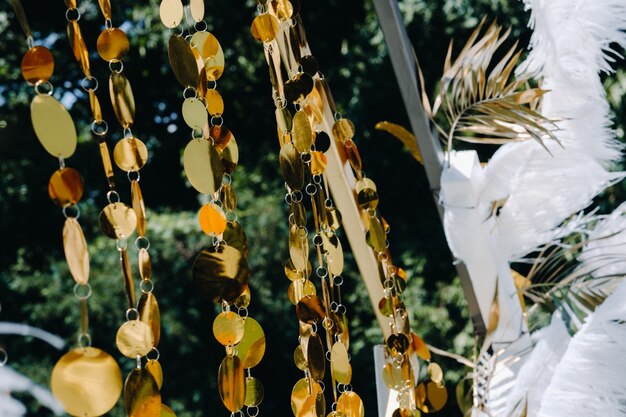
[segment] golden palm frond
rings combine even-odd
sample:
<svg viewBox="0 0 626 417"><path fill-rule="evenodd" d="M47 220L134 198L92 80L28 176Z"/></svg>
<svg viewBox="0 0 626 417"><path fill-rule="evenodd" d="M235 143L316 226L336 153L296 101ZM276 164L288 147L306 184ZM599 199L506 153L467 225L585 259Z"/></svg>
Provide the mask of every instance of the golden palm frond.
<svg viewBox="0 0 626 417"><path fill-rule="evenodd" d="M402 126L397 124L386 121L382 121L375 124L375 129L388 132L389 133L401 141L414 158L420 163L423 164L422 156L415 137L412 133Z"/></svg>
<svg viewBox="0 0 626 417"><path fill-rule="evenodd" d="M493 62L494 57L510 34L510 29L503 32L503 28L494 23L489 26L481 38L479 36L484 26L484 18L460 52L456 59L452 60L453 43L451 42L445 59L443 76L440 81L439 91L431 107L425 94L422 90L422 99L425 109L432 120L440 112L444 114L447 125L434 123L450 151L455 140L476 143L503 144L512 141L531 139L537 140L547 150L544 141L548 139L558 140L553 132L557 128L553 121L543 116L536 110L538 101L547 91L540 88L529 88L529 76L515 76L513 71L523 51L517 49L517 41L497 63ZM418 71L423 89L423 78L418 64Z"/></svg>

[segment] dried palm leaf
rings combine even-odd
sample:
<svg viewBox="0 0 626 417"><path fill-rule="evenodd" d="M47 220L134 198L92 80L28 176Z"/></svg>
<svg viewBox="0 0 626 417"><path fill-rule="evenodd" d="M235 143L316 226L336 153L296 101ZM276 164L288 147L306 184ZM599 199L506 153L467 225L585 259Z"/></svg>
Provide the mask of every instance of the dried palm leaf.
<svg viewBox="0 0 626 417"><path fill-rule="evenodd" d="M378 130L386 131L401 141L405 146L411 154L419 163L423 164L423 159L416 140L415 136L410 132L406 129L400 125L393 123L385 121L381 121L376 124L375 127Z"/></svg>

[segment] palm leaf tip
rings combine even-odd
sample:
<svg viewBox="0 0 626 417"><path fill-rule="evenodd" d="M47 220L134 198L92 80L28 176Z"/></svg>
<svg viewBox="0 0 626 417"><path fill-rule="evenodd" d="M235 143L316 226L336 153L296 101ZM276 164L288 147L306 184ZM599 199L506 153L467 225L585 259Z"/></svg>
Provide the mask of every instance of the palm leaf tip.
<svg viewBox="0 0 626 417"><path fill-rule="evenodd" d="M402 126L397 124L386 121L382 121L375 124L375 129L387 132L388 133L400 140L411 154L419 163L423 164L423 161L421 153L414 135Z"/></svg>

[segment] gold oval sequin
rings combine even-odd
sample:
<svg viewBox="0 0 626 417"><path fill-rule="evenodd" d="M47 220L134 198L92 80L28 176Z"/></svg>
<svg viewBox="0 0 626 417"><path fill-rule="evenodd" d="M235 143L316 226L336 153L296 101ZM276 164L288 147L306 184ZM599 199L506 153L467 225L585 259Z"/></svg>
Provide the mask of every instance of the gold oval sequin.
<svg viewBox="0 0 626 417"><path fill-rule="evenodd" d="M337 120L334 124L332 128L332 132L335 138L343 142L354 137L355 132L355 128L353 123L348 119L344 118Z"/></svg>
<svg viewBox="0 0 626 417"><path fill-rule="evenodd" d="M309 277L312 271L312 266L309 260L307 258L306 269L298 270L293 263L292 259L288 259L284 266L284 271L286 276L289 280L293 281Z"/></svg>
<svg viewBox="0 0 626 417"><path fill-rule="evenodd" d="M306 113L302 110L296 112L293 118L293 126L291 134L294 145L299 152L309 152L313 143L313 134L309 120Z"/></svg>
<svg viewBox="0 0 626 417"><path fill-rule="evenodd" d="M347 384L351 383L352 369L349 360L349 356L346 348L344 344L340 342L336 342L331 349L331 366L333 377L338 383Z"/></svg>
<svg viewBox="0 0 626 417"><path fill-rule="evenodd" d="M283 176L289 187L293 190L299 190L302 188L304 181L304 168L303 163L300 157L300 154L293 143L286 143L281 147L279 155L279 163Z"/></svg>
<svg viewBox="0 0 626 417"><path fill-rule="evenodd" d="M49 80L53 73L54 69L54 59L52 54L49 49L43 46L34 46L25 53L21 62L21 71L24 78L29 84L33 85L40 81L44 82Z"/></svg>
<svg viewBox="0 0 626 417"><path fill-rule="evenodd" d="M160 312L157 300L153 293L143 293L139 301L137 309L139 313L139 319L151 328L154 339L153 346L155 347L159 344L160 338Z"/></svg>
<svg viewBox="0 0 626 417"><path fill-rule="evenodd" d="M253 36L257 41L264 42L269 42L275 39L279 31L279 22L275 17L268 13L256 16L253 22L251 28L251 32Z"/></svg>
<svg viewBox="0 0 626 417"><path fill-rule="evenodd" d="M234 136L230 130L225 126L221 126L215 125L210 127L209 133L210 138L215 146L220 152L227 148L230 141L234 139Z"/></svg>
<svg viewBox="0 0 626 417"><path fill-rule="evenodd" d="M128 238L135 230L137 222L137 218L133 209L120 202L108 204L101 212L99 218L100 227L103 233L107 236L114 239L121 239Z"/></svg>
<svg viewBox="0 0 626 417"><path fill-rule="evenodd" d="M97 49L98 53L102 59L108 62L115 60L119 60L127 54L129 49L129 41L125 32L118 28L111 28L102 31L97 40Z"/></svg>
<svg viewBox="0 0 626 417"><path fill-rule="evenodd" d="M448 397L446 387L430 381L421 383L416 387L415 392L416 404L418 409L425 413L430 413L439 411L444 407Z"/></svg>
<svg viewBox="0 0 626 417"><path fill-rule="evenodd" d="M214 89L208 89L205 94L206 108L209 114L213 116L218 116L224 114L224 102L222 97L218 91Z"/></svg>
<svg viewBox="0 0 626 417"><path fill-rule="evenodd" d="M103 119L101 107L97 96L94 90L88 90L88 91L90 106L92 113L93 119L98 122L102 121Z"/></svg>
<svg viewBox="0 0 626 417"><path fill-rule="evenodd" d="M64 207L68 205L76 204L82 197L84 190L84 185L83 180L79 172L75 169L66 167L55 171L50 178L48 186L48 192L51 199L56 205Z"/></svg>
<svg viewBox="0 0 626 417"><path fill-rule="evenodd" d="M295 364L300 370L304 371L308 369L308 363L304 354L304 353L303 349L301 345L298 345L294 351L294 356L293 354Z"/></svg>
<svg viewBox="0 0 626 417"><path fill-rule="evenodd" d="M438 364L434 362L430 362L428 365L428 372L430 379L434 382L440 385L443 381L443 373L442 369Z"/></svg>
<svg viewBox="0 0 626 417"><path fill-rule="evenodd" d="M132 320L124 323L118 330L116 337L116 345L119 351L125 356L133 359L137 356L144 356L148 354L154 345L154 336L152 330L149 325L139 320Z"/></svg>
<svg viewBox="0 0 626 417"><path fill-rule="evenodd" d="M227 145L221 152L221 157L223 168L226 173L231 174L236 169L239 159L239 155L238 146L234 136L231 135L231 137Z"/></svg>
<svg viewBox="0 0 626 417"><path fill-rule="evenodd" d="M252 377L246 377L245 384L245 395L244 404L249 407L255 407L261 404L264 398L264 389L262 384L260 380L256 378Z"/></svg>
<svg viewBox="0 0 626 417"><path fill-rule="evenodd" d="M385 344L390 353L394 356L401 355L405 353L409 346L409 341L406 335L400 333L398 334L392 334L388 336Z"/></svg>
<svg viewBox="0 0 626 417"><path fill-rule="evenodd" d="M74 123L68 112L63 105L52 96L44 95L36 95L31 102L31 120L36 134L40 142L46 151L55 157L69 158L75 152L77 141L77 136Z"/></svg>
<svg viewBox="0 0 626 417"><path fill-rule="evenodd" d="M175 34L170 37L168 48L168 54L169 60L173 73L180 84L184 87L196 87L198 84L199 73L195 58L190 46L183 37Z"/></svg>
<svg viewBox="0 0 626 417"><path fill-rule="evenodd" d="M264 331L258 322L254 319L250 317L246 317L244 324L244 329L243 336L237 347L237 356L240 358L244 368L251 368L257 366L263 357L266 349L266 339Z"/></svg>
<svg viewBox="0 0 626 417"><path fill-rule="evenodd" d="M151 373L155 380L158 386L159 390L161 389L163 382L163 373L162 368L158 360L151 359L146 362L145 368Z"/></svg>
<svg viewBox="0 0 626 417"><path fill-rule="evenodd" d="M219 367L218 374L218 386L221 399L226 408L233 413L238 411L243 407L245 398L245 387L244 369L240 360L237 356L226 356L223 360Z"/></svg>
<svg viewBox="0 0 626 417"><path fill-rule="evenodd" d="M137 229L138 235L142 237L146 235L147 222L146 215L145 205L142 194L140 186L138 180L131 180L131 193L132 207L137 217Z"/></svg>
<svg viewBox="0 0 626 417"><path fill-rule="evenodd" d="M318 334L313 334L308 338L307 347L307 359L308 367L311 377L315 381L319 381L323 380L325 374L326 358L322 341Z"/></svg>
<svg viewBox="0 0 626 417"><path fill-rule="evenodd" d="M135 369L129 373L124 385L124 407L128 417L148 417L159 416L161 411L161 396L159 390L158 385L150 371L143 369Z"/></svg>
<svg viewBox="0 0 626 417"><path fill-rule="evenodd" d="M213 327L212 328L214 336L218 342L224 346L232 346L238 344L241 340L244 334L244 319L234 312L230 311L228 312L223 312L217 315L213 323Z"/></svg>
<svg viewBox="0 0 626 417"><path fill-rule="evenodd" d="M358 179L362 179L362 163L361 159L360 154L356 145L352 140L346 140L344 143L344 149L347 159L355 173Z"/></svg>
<svg viewBox="0 0 626 417"><path fill-rule="evenodd" d="M200 211L198 217L200 225L204 233L210 236L216 236L220 235L224 232L227 223L225 215L222 209L218 206L212 203L203 206Z"/></svg>
<svg viewBox="0 0 626 417"><path fill-rule="evenodd" d="M293 202L290 206L290 220L297 226L305 227L307 222L307 215L306 210L303 203L301 201L297 202Z"/></svg>
<svg viewBox="0 0 626 417"><path fill-rule="evenodd" d="M310 324L319 323L325 316L324 304L321 298L315 295L306 295L299 300L296 309L296 313L300 321Z"/></svg>
<svg viewBox="0 0 626 417"><path fill-rule="evenodd" d="M128 172L134 172L140 170L146 163L148 159L148 150L145 144L139 139L132 137L128 137L120 140L116 145L113 152L114 161L121 170Z"/></svg>
<svg viewBox="0 0 626 417"><path fill-rule="evenodd" d="M314 285L310 280L305 280L299 279L293 281L290 285L288 291L288 298L292 304L297 305L300 300L305 296L310 295L316 295L316 289Z"/></svg>
<svg viewBox="0 0 626 417"><path fill-rule="evenodd" d="M322 247L326 255L327 265L329 271L334 275L341 275L344 267L344 256L341 243L336 234L321 232L322 242Z"/></svg>
<svg viewBox="0 0 626 417"><path fill-rule="evenodd" d="M78 20L69 21L67 27L67 33L69 42L75 58L78 62L85 77L91 77L89 55L81 30Z"/></svg>
<svg viewBox="0 0 626 417"><path fill-rule="evenodd" d="M70 272L76 283L81 284L87 284L89 279L89 270L90 272L89 257L86 241L81 227L76 218L67 218L64 224L63 233L63 243L65 255Z"/></svg>
<svg viewBox="0 0 626 417"><path fill-rule="evenodd" d="M150 279L152 275L151 262L148 250L144 248L140 248L138 255L138 267L141 279L145 280Z"/></svg>
<svg viewBox="0 0 626 417"><path fill-rule="evenodd" d="M205 9L204 4L204 0L190 0L189 4L190 6L190 10L193 20L196 22L202 21L204 19Z"/></svg>
<svg viewBox="0 0 626 417"><path fill-rule="evenodd" d="M246 308L249 306L251 299L251 293L248 285L247 284L244 288L244 289L240 295L233 301L234 305L238 308Z"/></svg>
<svg viewBox="0 0 626 417"><path fill-rule="evenodd" d="M368 178L364 178L356 182L355 190L357 194L357 204L363 209L375 209L377 206L379 201L376 184L372 180Z"/></svg>
<svg viewBox="0 0 626 417"><path fill-rule="evenodd" d="M198 99L194 98L188 98L184 100L182 107L182 112L183 118L186 124L192 129L202 129L208 122L208 114L202 101Z"/></svg>
<svg viewBox="0 0 626 417"><path fill-rule="evenodd" d="M110 0L98 0L99 5L104 18L110 20L112 17L111 5Z"/></svg>
<svg viewBox="0 0 626 417"><path fill-rule="evenodd" d="M339 334L339 339L346 347L346 349L349 349L350 342L348 321L346 315L339 312L334 312L336 313L331 313L331 317L336 328L336 333Z"/></svg>
<svg viewBox="0 0 626 417"><path fill-rule="evenodd" d="M431 357L430 351L424 341L415 333L411 333L411 340L412 348L421 359L425 361L430 361Z"/></svg>
<svg viewBox="0 0 626 417"><path fill-rule="evenodd" d="M225 59L223 50L218 40L212 33L205 31L201 31L194 34L191 39L191 45L197 52L201 58L206 72L207 81L215 81L219 79L223 73L225 64Z"/></svg>
<svg viewBox="0 0 626 417"><path fill-rule="evenodd" d="M183 18L184 12L183 3L179 0L163 0L160 5L159 10L160 19L164 25L168 28L174 28L179 25Z"/></svg>
<svg viewBox="0 0 626 417"><path fill-rule="evenodd" d="M314 398L319 394L323 392L319 383L314 381L311 384L309 379L303 378L296 382L292 390L291 397L291 405L292 411L295 417L317 417L314 403L313 405L307 404L307 398L311 396ZM309 392L310 386L311 388L311 392Z"/></svg>
<svg viewBox="0 0 626 417"><path fill-rule="evenodd" d="M311 154L311 173L314 175L319 175L323 174L326 168L327 164L327 159L324 153L319 151L312 151Z"/></svg>
<svg viewBox="0 0 626 417"><path fill-rule="evenodd" d="M386 249L386 236L383 228L380 222L377 217L372 217L374 218L370 218L370 222L369 229L366 235L366 240L369 245L378 253L384 252Z"/></svg>
<svg viewBox="0 0 626 417"><path fill-rule="evenodd" d="M228 212L233 212L236 210L237 200L236 193L233 187L229 184L223 184L221 189L220 196L221 202L222 200L224 210Z"/></svg>
<svg viewBox="0 0 626 417"><path fill-rule="evenodd" d="M306 234L306 229L297 227L296 225L293 225L290 230L289 239L289 249L290 257L296 269L303 270L307 267L307 263L309 251L309 246Z"/></svg>
<svg viewBox="0 0 626 417"><path fill-rule="evenodd" d="M184 170L187 177L192 186L199 192L205 194L212 194L216 192L221 185L224 171L220 156L216 148L206 140L202 139L192 139L185 148L183 159Z"/></svg>
<svg viewBox="0 0 626 417"><path fill-rule="evenodd" d="M278 133L279 131L279 137L288 132L291 132L293 124L292 125L293 119L291 114L287 108L277 108L275 111L275 115L277 123Z"/></svg>
<svg viewBox="0 0 626 417"><path fill-rule="evenodd" d="M51 389L54 396L62 405L67 413L74 416L99 416L105 414L113 408L119 399L122 388L122 378L120 369L116 361L104 351L91 347L74 349L63 355L53 368L51 378Z"/></svg>
<svg viewBox="0 0 626 417"><path fill-rule="evenodd" d="M240 251L229 245L220 245L217 247L211 247L202 251L198 256L194 262L192 271L194 283L202 295L214 301L219 302L225 301L230 302L237 298L248 283L250 275L249 267L245 258Z"/></svg>
<svg viewBox="0 0 626 417"><path fill-rule="evenodd" d="M131 86L126 76L121 73L113 72L109 79L109 91L110 97L114 111L119 122L123 128L129 128L133 123L135 115L135 102Z"/></svg>
<svg viewBox="0 0 626 417"><path fill-rule="evenodd" d="M228 245L233 247L241 252L244 258L248 258L248 244L246 235L244 230L239 223L235 221L236 222L228 222L225 230L223 234L223 239Z"/></svg>
<svg viewBox="0 0 626 417"><path fill-rule="evenodd" d="M364 417L364 408L363 403L360 397L355 392L351 391L346 392L342 393L337 401L337 410L345 415L345 417Z"/></svg>
<svg viewBox="0 0 626 417"><path fill-rule="evenodd" d="M294 12L294 8L291 2L287 0L272 0L272 5L275 12L279 20L283 21L287 20L291 18Z"/></svg>

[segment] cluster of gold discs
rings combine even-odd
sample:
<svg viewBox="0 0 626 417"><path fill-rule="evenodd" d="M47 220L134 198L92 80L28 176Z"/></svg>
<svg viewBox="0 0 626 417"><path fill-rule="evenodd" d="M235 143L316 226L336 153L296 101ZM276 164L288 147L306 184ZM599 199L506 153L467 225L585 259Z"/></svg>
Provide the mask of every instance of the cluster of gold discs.
<svg viewBox="0 0 626 417"><path fill-rule="evenodd" d="M325 180L327 161L325 153L330 147L330 137L323 130L324 108L322 98L327 87L319 73L316 59L311 55L302 29L297 1L268 1L258 4L259 13L252 22L251 31L254 38L263 44L270 72L280 148L279 161L287 190L285 199L289 206L289 258L285 265L285 275L291 281L288 292L289 299L296 307L296 313L299 323L299 343L294 353L295 365L304 372L304 377L293 386L291 401L292 411L296 417L323 417L327 415L324 383L326 360L330 362L330 378L333 397L328 417L364 417L364 408L362 400L352 387L352 370L349 353L349 332L346 306L342 304L341 292L344 257L337 231L341 225L341 215L333 203ZM314 234L307 232L308 219L305 198L310 201ZM315 269L309 259L310 241L317 256ZM324 341L320 333L321 327L326 331ZM295 111L292 115L290 105Z"/></svg>
<svg viewBox="0 0 626 417"><path fill-rule="evenodd" d="M78 220L80 213L78 203L84 194L84 185L81 175L77 170L65 166L65 160L74 154L77 144L77 136L74 122L66 109L53 95L53 87L49 80L53 76L54 60L51 51L42 45L33 46L33 41L25 13L20 2L16 1L13 5L17 16L26 34L30 48L23 57L21 68L24 79L34 87L36 94L31 103L31 120L37 137L46 151L59 160L59 169L53 173L49 181L48 190L51 200L62 209L66 219L63 229L63 246L70 273L75 281L74 294L79 299L81 321L78 347L63 355L52 371L51 390L68 413L75 416L97 416L107 412L117 403L122 387L121 372L115 360L104 351L91 346L91 337L88 330L88 299L93 295L89 281L90 269L87 243ZM76 36L75 22L68 25L68 33L81 39L79 30Z"/></svg>
<svg viewBox="0 0 626 417"><path fill-rule="evenodd" d="M262 382L253 376L250 370L260 362L265 352L265 334L258 322L247 314L250 301L248 251L247 239L236 213L237 200L231 177L238 163L239 156L237 143L233 134L223 123L224 102L216 87L224 69L224 54L218 39L207 28L204 18L204 4L202 0L193 0L185 7L180 0L163 0L160 5L160 16L164 25L172 31L168 46L168 56L174 75L184 89L183 94L182 117L191 130L191 138L184 151L183 159L184 171L189 182L198 192L206 196L207 202L201 208L198 215L200 229L211 238L211 245L197 256L193 266L193 281L204 298L221 304L222 310L213 321L213 333L217 341L225 347L226 354L218 369L218 388L222 403L233 414L243 414L244 406L249 417L256 417L264 395ZM182 24L186 11L190 13L194 23L193 28L184 29L179 33L174 31ZM189 36L182 36L188 30Z"/></svg>

